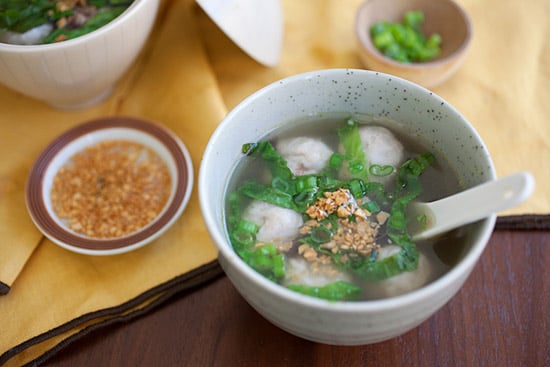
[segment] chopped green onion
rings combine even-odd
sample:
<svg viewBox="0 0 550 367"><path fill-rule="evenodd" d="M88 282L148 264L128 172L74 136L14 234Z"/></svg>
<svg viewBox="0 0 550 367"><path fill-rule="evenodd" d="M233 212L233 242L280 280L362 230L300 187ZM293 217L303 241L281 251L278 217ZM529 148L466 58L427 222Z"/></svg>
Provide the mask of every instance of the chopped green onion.
<svg viewBox="0 0 550 367"><path fill-rule="evenodd" d="M238 193L247 197L253 199L264 201L271 204L286 208L295 210L296 208L291 194L275 189L272 187L267 185L263 185L252 181L247 181L239 188Z"/></svg>
<svg viewBox="0 0 550 367"><path fill-rule="evenodd" d="M428 223L428 218L425 214L421 214L416 217L417 222L420 223L421 227L421 228L425 229L427 227Z"/></svg>
<svg viewBox="0 0 550 367"><path fill-rule="evenodd" d="M265 160L273 177L277 177L283 180L290 181L294 179L294 175L288 167L285 159L278 153L270 142L266 141L255 143L247 143L242 145L242 152L249 156L259 157Z"/></svg>
<svg viewBox="0 0 550 367"><path fill-rule="evenodd" d="M363 205L365 209L369 211L371 213L377 213L381 210L379 206L375 201L372 200Z"/></svg>
<svg viewBox="0 0 550 367"><path fill-rule="evenodd" d="M337 153L333 153L329 159L329 163L328 163L330 168L337 169L341 167L342 163L344 158L342 154Z"/></svg>
<svg viewBox="0 0 550 367"><path fill-rule="evenodd" d="M317 176L313 175L307 175L303 176L300 176L296 177L295 183L296 191L299 192L303 190L312 189L317 189L318 187Z"/></svg>
<svg viewBox="0 0 550 367"><path fill-rule="evenodd" d="M242 252L241 256L246 263L261 274L273 281L279 281L285 274L284 256L279 253L275 245L271 244L268 244L246 252Z"/></svg>
<svg viewBox="0 0 550 367"><path fill-rule="evenodd" d="M349 188L350 192L354 197L359 198L364 196L365 194L365 188L362 180L356 179L354 179L349 182Z"/></svg>
<svg viewBox="0 0 550 367"><path fill-rule="evenodd" d="M274 189L280 191L284 192L288 192L290 189L290 183L286 180L283 179L279 177L274 177L272 180L271 185Z"/></svg>
<svg viewBox="0 0 550 367"><path fill-rule="evenodd" d="M392 174L393 173L395 169L393 166L389 165L384 165L372 164L369 168L369 173L374 176L381 177L387 176Z"/></svg>
<svg viewBox="0 0 550 367"><path fill-rule="evenodd" d="M301 285L289 285L288 288L299 293L331 301L338 301L353 300L357 298L361 292L361 288L351 283L341 281L331 283L321 287Z"/></svg>
<svg viewBox="0 0 550 367"><path fill-rule="evenodd" d="M300 192L293 197L294 202L298 208L306 208L312 204L316 199L317 194L319 190L313 189L308 189Z"/></svg>
<svg viewBox="0 0 550 367"><path fill-rule="evenodd" d="M250 247L250 246L254 245L256 239L255 236L259 228L254 223L244 220L240 220L233 230L231 231L230 236L236 250L240 251Z"/></svg>
<svg viewBox="0 0 550 367"><path fill-rule="evenodd" d="M241 152L246 155L251 155L258 145L258 143L246 143L242 145Z"/></svg>
<svg viewBox="0 0 550 367"><path fill-rule="evenodd" d="M394 37L390 31L386 31L381 33L376 34L373 38L373 42L377 48L381 49L385 49L391 45L395 44L396 41Z"/></svg>
<svg viewBox="0 0 550 367"><path fill-rule="evenodd" d="M355 178L367 180L368 176L366 164L367 160L363 148L363 143L359 131L359 123L350 118L346 121L346 125L338 129L338 134L341 143L345 151L345 159L347 163L349 173Z"/></svg>
<svg viewBox="0 0 550 367"><path fill-rule="evenodd" d="M409 11L404 14L402 22L393 22L383 21L377 22L370 27L370 36L375 47L386 56L396 61L405 63L430 61L439 55L441 51L440 48L442 41L441 36L435 33L426 38L422 30L422 25L424 21L424 14L420 11Z"/></svg>
<svg viewBox="0 0 550 367"><path fill-rule="evenodd" d="M310 236L313 242L317 244L322 244L327 243L331 240L333 236L333 232L329 229L324 226L320 226L316 227L311 230L311 234Z"/></svg>
<svg viewBox="0 0 550 367"><path fill-rule="evenodd" d="M405 25L414 29L419 29L424 21L424 15L422 11L409 11L405 13L404 18L403 20Z"/></svg>

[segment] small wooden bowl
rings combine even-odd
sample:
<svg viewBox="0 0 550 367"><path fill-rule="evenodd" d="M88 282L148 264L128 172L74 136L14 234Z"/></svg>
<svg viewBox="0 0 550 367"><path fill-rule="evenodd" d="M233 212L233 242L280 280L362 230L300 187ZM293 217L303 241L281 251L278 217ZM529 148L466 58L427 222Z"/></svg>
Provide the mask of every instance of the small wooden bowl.
<svg viewBox="0 0 550 367"><path fill-rule="evenodd" d="M359 8L356 15L355 28L356 34L359 44L359 55L366 68L404 78L428 88L437 86L445 81L456 72L464 60L471 42L472 28L468 15L458 4L451 0L366 0ZM370 34L370 29L373 24L380 21L402 22L404 12L413 10L423 11L425 18L422 31L428 36L433 33L437 33L442 37L441 54L436 58L428 62L406 64L395 61L383 55L373 44Z"/></svg>

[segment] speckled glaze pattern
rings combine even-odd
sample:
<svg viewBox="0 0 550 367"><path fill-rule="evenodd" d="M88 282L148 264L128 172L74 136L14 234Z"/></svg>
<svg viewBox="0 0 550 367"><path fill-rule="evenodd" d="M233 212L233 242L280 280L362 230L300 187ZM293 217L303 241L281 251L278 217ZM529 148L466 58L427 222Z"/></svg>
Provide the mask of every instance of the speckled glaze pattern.
<svg viewBox="0 0 550 367"><path fill-rule="evenodd" d="M87 107L97 103L109 96L116 82L134 61L150 33L159 5L159 0L135 0L133 4L121 15L108 24L93 32L74 39L53 44L41 45L13 45L0 43L0 83L18 92L62 109L74 109Z"/></svg>
<svg viewBox="0 0 550 367"><path fill-rule="evenodd" d="M460 288L475 265L491 234L496 215L475 224L462 259L451 271L432 283L416 291L389 299L373 301L332 303L297 294L267 280L251 269L236 255L228 241L223 218L223 204L227 181L240 155L240 148L243 142L256 141L280 126L302 117L314 117L329 113L366 116L376 121L394 120L397 128L408 134L416 136L440 158L447 159L467 187L495 178L494 166L484 143L470 123L448 103L428 90L398 77L364 70L332 69L310 72L290 77L267 86L244 100L228 114L211 137L201 163L198 182L201 208L209 231L219 250L219 260L228 276L245 299L266 318L288 332L313 341L342 345L354 345L372 343L397 336L410 330L428 318L449 300ZM220 178L212 181L213 176Z"/></svg>

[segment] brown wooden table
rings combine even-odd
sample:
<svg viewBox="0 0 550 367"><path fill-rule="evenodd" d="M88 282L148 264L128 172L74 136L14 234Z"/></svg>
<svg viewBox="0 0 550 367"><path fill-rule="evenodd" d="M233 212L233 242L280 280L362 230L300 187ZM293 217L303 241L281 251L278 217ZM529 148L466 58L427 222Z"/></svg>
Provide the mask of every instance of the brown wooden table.
<svg viewBox="0 0 550 367"><path fill-rule="evenodd" d="M495 231L480 261L462 289L446 306L417 328L397 338L376 344L352 347L324 345L303 340L279 329L264 319L243 300L226 277L222 275L192 291L180 293L153 311L139 318L98 330L71 344L46 362L47 366L327 366L550 366L550 238L548 230L510 230L505 224Z"/></svg>

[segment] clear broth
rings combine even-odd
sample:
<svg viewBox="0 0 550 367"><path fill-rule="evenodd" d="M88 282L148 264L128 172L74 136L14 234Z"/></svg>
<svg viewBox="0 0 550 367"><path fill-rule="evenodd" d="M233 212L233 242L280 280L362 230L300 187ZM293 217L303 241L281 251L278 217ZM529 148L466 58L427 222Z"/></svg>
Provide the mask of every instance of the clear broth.
<svg viewBox="0 0 550 367"><path fill-rule="evenodd" d="M423 286L442 276L454 265L458 262L465 250L466 237L468 231L463 228L446 233L446 234L434 239L415 242L419 251L426 257L430 267L430 275L428 280ZM332 115L327 115L303 118L284 125L263 137L258 141L269 141L273 143L277 140L292 137L305 136L320 140L327 144L334 151L338 151L339 140L335 130L342 126L349 115L336 114ZM443 156L437 152L432 152L436 157L436 161L425 170L420 178L424 190L416 200L429 202L456 193L462 189L458 176ZM227 188L227 193L232 192L245 181L251 179L265 183L269 182L270 174L266 168L264 160L246 156L242 158L236 165ZM352 116L359 124L382 126L389 129L405 148L405 159L415 156L428 150L418 141L422 139L405 134L396 122L390 121L375 121L364 116ZM353 282L365 289L358 300L378 299L387 297L368 290L375 289L384 283L367 282L354 277ZM285 255L289 257L299 256L295 250Z"/></svg>

